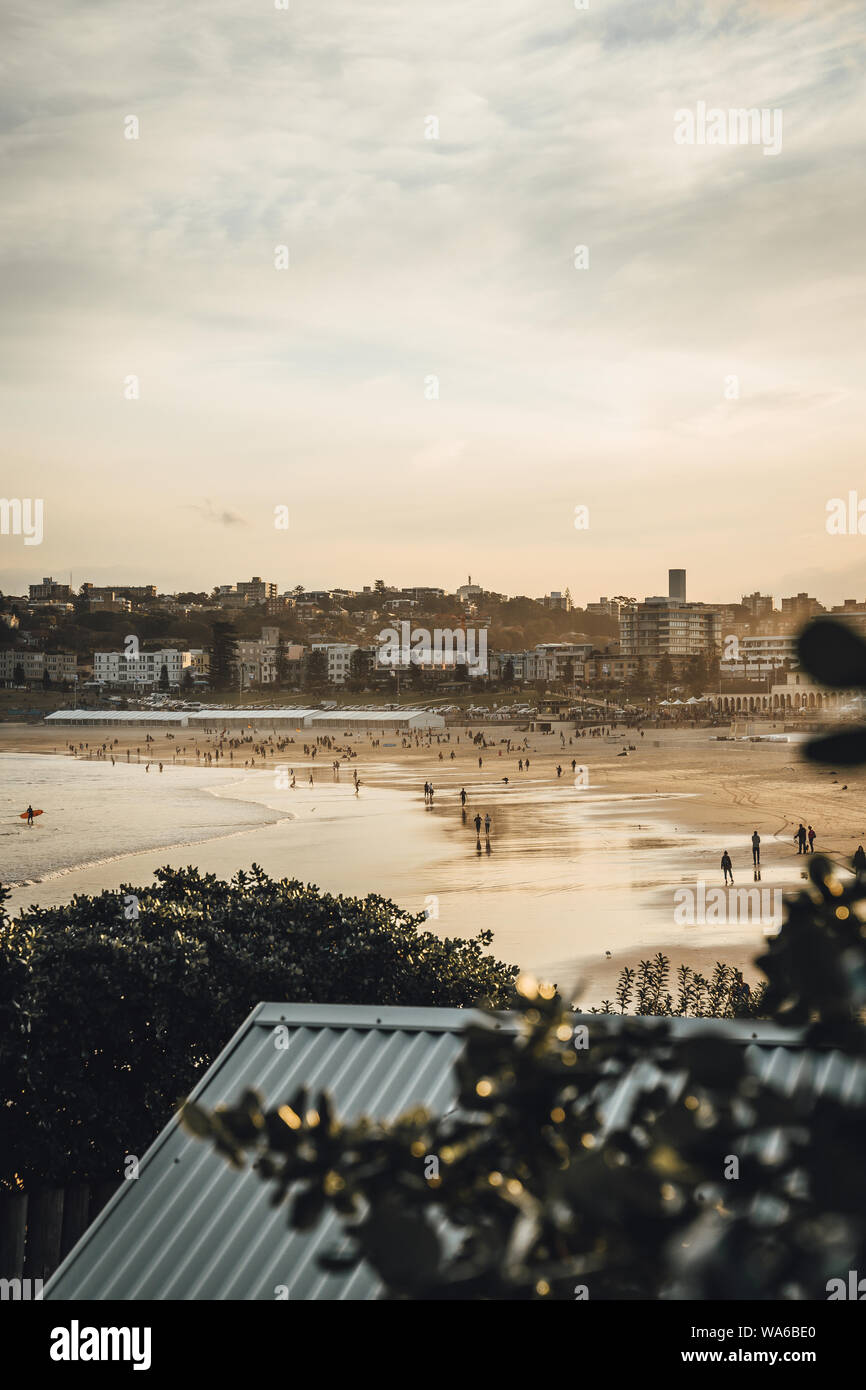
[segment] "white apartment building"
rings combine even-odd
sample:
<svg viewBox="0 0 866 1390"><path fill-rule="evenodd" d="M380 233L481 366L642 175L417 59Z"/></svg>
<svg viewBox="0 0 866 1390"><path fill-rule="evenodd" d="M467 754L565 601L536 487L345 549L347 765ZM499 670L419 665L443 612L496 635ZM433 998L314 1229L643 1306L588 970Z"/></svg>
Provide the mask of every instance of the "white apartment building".
<svg viewBox="0 0 866 1390"><path fill-rule="evenodd" d="M327 660L327 678L329 683L340 685L344 684L351 674L351 658L353 653L359 649L357 644L345 643L313 643L311 650L324 652Z"/></svg>
<svg viewBox="0 0 866 1390"><path fill-rule="evenodd" d="M766 679L787 662L793 667L799 666L797 651L797 638L793 635L757 635L737 637L736 652L720 661L720 673L727 678ZM723 638L723 655L726 644Z"/></svg>
<svg viewBox="0 0 866 1390"><path fill-rule="evenodd" d="M173 687L180 686L185 670L194 666L191 651L176 649L163 649L152 652L141 651L137 657L127 656L125 652L94 652L93 679L101 684L141 688L156 687L159 682L163 665L167 670L169 685Z"/></svg>

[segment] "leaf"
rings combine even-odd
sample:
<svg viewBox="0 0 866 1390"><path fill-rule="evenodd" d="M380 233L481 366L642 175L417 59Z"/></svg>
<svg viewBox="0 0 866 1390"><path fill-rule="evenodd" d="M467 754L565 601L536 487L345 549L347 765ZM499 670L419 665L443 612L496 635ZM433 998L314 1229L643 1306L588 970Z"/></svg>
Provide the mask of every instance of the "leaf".
<svg viewBox="0 0 866 1390"><path fill-rule="evenodd" d="M211 1135L213 1127L212 1121L209 1113L194 1102L187 1102L180 1111L179 1119L183 1127L189 1133L197 1138L206 1138Z"/></svg>
<svg viewBox="0 0 866 1390"><path fill-rule="evenodd" d="M866 642L848 626L832 618L818 618L807 626L801 634L798 643L798 651L801 664L811 675L824 684L836 688L847 688L866 685Z"/></svg>
<svg viewBox="0 0 866 1390"><path fill-rule="evenodd" d="M805 746L805 755L810 761L825 764L852 767L866 763L866 727L858 726L856 730L838 732L808 742Z"/></svg>

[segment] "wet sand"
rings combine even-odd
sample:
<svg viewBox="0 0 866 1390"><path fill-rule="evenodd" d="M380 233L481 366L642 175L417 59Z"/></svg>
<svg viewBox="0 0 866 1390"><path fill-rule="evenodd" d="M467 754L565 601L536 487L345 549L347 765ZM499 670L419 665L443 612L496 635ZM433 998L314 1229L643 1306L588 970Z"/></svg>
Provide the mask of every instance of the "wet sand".
<svg viewBox="0 0 866 1390"><path fill-rule="evenodd" d="M59 780L99 775L103 832L82 822L80 863L91 863L15 890L11 906L65 902L75 891L92 893L150 880L156 866L189 864L226 877L256 861L271 874L299 878L332 893L378 893L409 909L430 912L429 928L448 937L493 930L492 952L558 983L586 1007L612 996L620 968L662 951L671 958L672 972L683 961L707 973L720 958L756 977L751 961L764 944L761 922L684 925L675 920L675 891L698 882L719 886L721 850L731 852L737 886L752 887L750 836L756 827L762 838L762 887L789 890L802 884L803 863L791 838L800 818L818 831L816 849L844 861L866 837L862 774L819 770L801 761L796 744L717 743L708 730L623 733L604 739L536 734L485 725L486 751L472 746L462 725L451 729L451 741L404 749L392 736L375 749L367 738L351 739L357 758L343 762L338 780L330 768L334 754L323 748L314 761L303 755L303 734L295 745L247 770L250 749L235 750L234 767L197 768L192 736L177 736L191 753L183 767L171 763L175 750L163 736L152 748L150 773L134 760L125 763L125 748L145 747L143 731L88 730L86 742L119 736L117 768L64 755L61 730L1 724L0 765L3 751L50 753ZM134 779L147 776L147 794L170 804L181 794L194 821L197 797L213 797L226 805L218 839L190 822L177 850L166 844L113 858L110 822L135 802ZM508 738L529 740L530 770L517 771L518 751L504 747ZM476 812L492 816L491 840L476 836L472 820ZM3 819L16 809L24 784L3 793ZM571 759L589 768L589 786L575 787ZM298 785L290 790L275 768L294 767ZM44 818L30 836L51 834L50 806ZM432 808L422 798L425 779L436 787ZM460 814L459 787L467 788L467 816ZM356 796L351 779L356 768L363 784ZM616 756L628 742L637 746L627 757ZM199 733L199 751L215 745Z"/></svg>

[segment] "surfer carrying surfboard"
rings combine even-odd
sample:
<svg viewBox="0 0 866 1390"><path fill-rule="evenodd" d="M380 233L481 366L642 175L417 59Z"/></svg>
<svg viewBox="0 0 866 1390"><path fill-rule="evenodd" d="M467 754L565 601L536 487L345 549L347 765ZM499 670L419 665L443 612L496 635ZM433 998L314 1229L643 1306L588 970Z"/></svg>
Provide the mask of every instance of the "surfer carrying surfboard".
<svg viewBox="0 0 866 1390"><path fill-rule="evenodd" d="M32 826L34 818L32 805L28 805L26 813L27 821L28 826Z"/></svg>

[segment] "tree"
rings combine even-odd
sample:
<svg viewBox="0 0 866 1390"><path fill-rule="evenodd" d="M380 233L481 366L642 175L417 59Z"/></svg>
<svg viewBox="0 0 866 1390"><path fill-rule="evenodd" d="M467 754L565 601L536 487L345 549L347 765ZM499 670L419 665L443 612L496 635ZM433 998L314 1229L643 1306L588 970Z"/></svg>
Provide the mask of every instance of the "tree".
<svg viewBox="0 0 866 1390"><path fill-rule="evenodd" d="M264 998L331 1003L468 1006L485 996L505 1006L517 971L486 953L493 935L482 931L473 939L444 939L424 929L425 914L406 912L382 897L332 897L292 879L273 880L256 866L226 881L193 869L158 869L155 883L73 900L58 907L24 909L13 921L1 914L6 892L0 888L0 1096L4 1139L0 1149L0 1188L104 1178L121 1171L123 1154L143 1152L178 1104L255 1005Z"/></svg>
<svg viewBox="0 0 866 1390"><path fill-rule="evenodd" d="M275 656L275 678L278 686L284 686L288 677L288 649L282 631L280 631L278 637Z"/></svg>
<svg viewBox="0 0 866 1390"><path fill-rule="evenodd" d="M181 684L182 688L185 693L191 692L194 688L194 682L193 669L190 665L184 668Z"/></svg>
<svg viewBox="0 0 866 1390"><path fill-rule="evenodd" d="M351 653L350 662L350 671L352 679L358 682L362 688L370 669L369 655L360 647Z"/></svg>
<svg viewBox="0 0 866 1390"><path fill-rule="evenodd" d="M664 654L661 658L656 669L656 680L661 687L668 687L674 679L674 669L669 655Z"/></svg>
<svg viewBox="0 0 866 1390"><path fill-rule="evenodd" d="M218 620L212 624L211 683L215 689L224 689L233 683L235 676L237 641L236 629L230 621Z"/></svg>
<svg viewBox="0 0 866 1390"><path fill-rule="evenodd" d="M44 667L41 679L42 681L43 689L47 690L50 689L52 683L50 673L47 667Z"/></svg>
<svg viewBox="0 0 866 1390"><path fill-rule="evenodd" d="M307 657L305 671L304 683L306 687L313 689L320 688L327 684L328 672L327 658L325 652L318 650L312 650Z"/></svg>
<svg viewBox="0 0 866 1390"><path fill-rule="evenodd" d="M515 679L514 664L512 659L508 658L505 665L503 673L503 684L508 687L513 686Z"/></svg>
<svg viewBox="0 0 866 1390"><path fill-rule="evenodd" d="M14 664L13 675L13 683L18 686L24 685L26 682L25 670L22 664L19 662Z"/></svg>
<svg viewBox="0 0 866 1390"><path fill-rule="evenodd" d="M167 692L170 688L168 669L166 663L162 663L158 683L158 689L163 692Z"/></svg>

